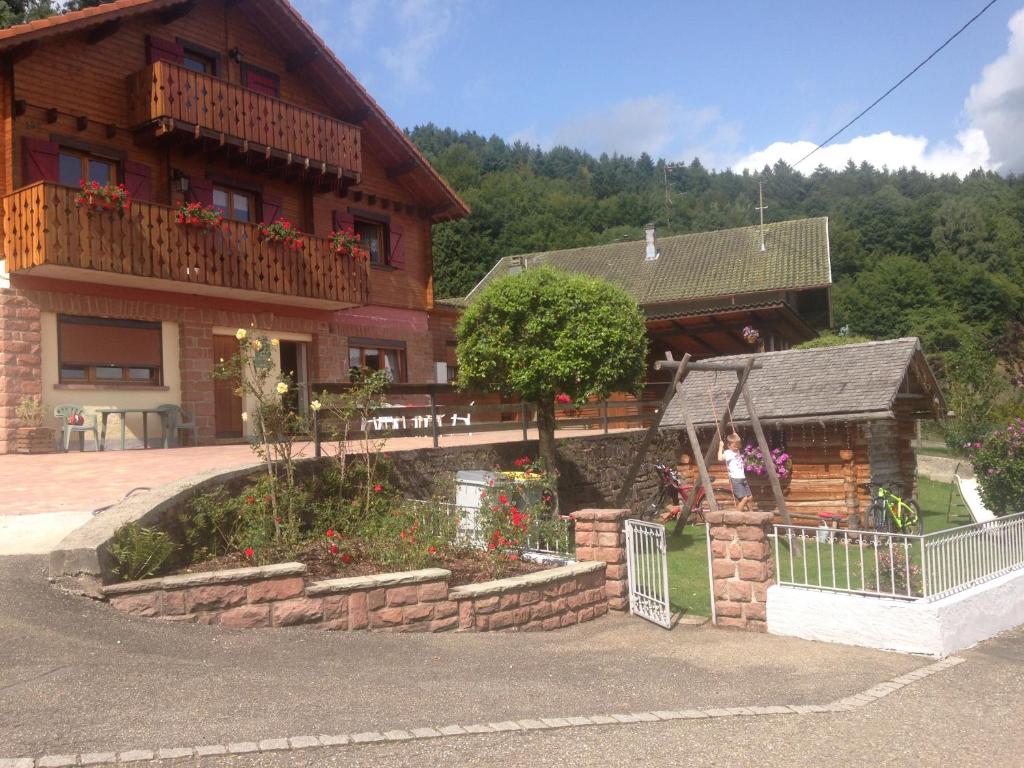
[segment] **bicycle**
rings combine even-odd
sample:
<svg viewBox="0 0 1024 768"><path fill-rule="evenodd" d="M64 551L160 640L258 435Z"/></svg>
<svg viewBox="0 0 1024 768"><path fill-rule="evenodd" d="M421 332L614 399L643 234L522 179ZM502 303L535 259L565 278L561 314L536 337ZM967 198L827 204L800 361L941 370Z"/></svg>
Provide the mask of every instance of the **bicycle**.
<svg viewBox="0 0 1024 768"><path fill-rule="evenodd" d="M922 535L924 527L922 514L916 500L906 500L884 486L872 483L862 484L869 489L872 499L868 514L871 524L875 530L911 535Z"/></svg>
<svg viewBox="0 0 1024 768"><path fill-rule="evenodd" d="M677 470L666 465L660 461L655 461L653 467L658 476L659 487L645 504L640 507L638 517L642 519L651 519L660 518L663 523L675 519L682 512L682 508L693 491L694 485L684 485L681 477ZM690 521L697 525L704 523L704 514L708 508L705 491L702 485L697 485L697 494L690 513L683 525ZM725 491L716 487L714 489L719 506L724 502L719 493Z"/></svg>

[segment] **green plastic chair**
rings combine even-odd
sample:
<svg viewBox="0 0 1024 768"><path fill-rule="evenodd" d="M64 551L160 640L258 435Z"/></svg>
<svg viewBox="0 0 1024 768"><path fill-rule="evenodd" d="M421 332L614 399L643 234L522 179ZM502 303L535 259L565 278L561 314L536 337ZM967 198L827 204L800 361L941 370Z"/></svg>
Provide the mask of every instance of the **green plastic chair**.
<svg viewBox="0 0 1024 768"><path fill-rule="evenodd" d="M96 414L86 414L82 406L71 404L59 404L54 409L54 414L62 428L62 452L68 452L71 433L79 433L80 450L84 452L85 448L85 433L92 432L97 450L101 449ZM82 415L84 420L82 425L75 425L68 423L71 416Z"/></svg>
<svg viewBox="0 0 1024 768"><path fill-rule="evenodd" d="M177 405L171 404L162 404L155 409L163 414L164 426L163 447L168 449L173 435L180 446L184 446L184 441L178 440L176 435L180 431L191 431L194 445L198 446L198 438L196 421L192 415L186 412Z"/></svg>

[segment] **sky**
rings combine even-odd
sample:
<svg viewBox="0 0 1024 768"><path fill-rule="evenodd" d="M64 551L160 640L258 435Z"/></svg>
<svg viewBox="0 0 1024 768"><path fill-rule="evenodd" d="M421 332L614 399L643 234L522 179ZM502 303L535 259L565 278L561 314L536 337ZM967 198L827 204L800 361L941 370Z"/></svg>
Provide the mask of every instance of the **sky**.
<svg viewBox="0 0 1024 768"><path fill-rule="evenodd" d="M771 0L726 2L633 0L293 0L298 8L400 127L434 124L549 148L562 144L586 150L688 162L697 156L709 168L757 169L781 159L792 165L890 87L982 8L986 0ZM965 173L978 167L1007 173L1024 171L1024 0L1000 0L918 73L834 142L797 168L809 174L818 163L839 169L850 159L893 168L914 166L935 173Z"/></svg>

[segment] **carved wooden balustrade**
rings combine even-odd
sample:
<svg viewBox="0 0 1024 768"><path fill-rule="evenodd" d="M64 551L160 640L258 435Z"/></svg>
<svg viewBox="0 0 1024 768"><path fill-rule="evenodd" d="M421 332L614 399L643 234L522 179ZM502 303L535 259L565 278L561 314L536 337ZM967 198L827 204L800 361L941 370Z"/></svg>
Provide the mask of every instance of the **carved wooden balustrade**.
<svg viewBox="0 0 1024 768"><path fill-rule="evenodd" d="M2 198L2 240L7 270L12 274L39 267L55 266L264 293L347 306L366 304L368 296L368 272L366 262L334 253L329 239L299 236L304 248L297 249L275 242L259 240L259 226L230 220L210 232L176 222L176 208L151 203L133 202L126 211L93 211L75 205L77 190L41 181Z"/></svg>
<svg viewBox="0 0 1024 768"><path fill-rule="evenodd" d="M361 133L358 127L210 75L199 73L166 61L158 61L129 77L129 112L131 124L139 126L155 122L160 131L185 130L200 138L206 137L228 141L248 152L264 156L267 162L274 158L315 170L326 176L351 176L358 179L362 169Z"/></svg>

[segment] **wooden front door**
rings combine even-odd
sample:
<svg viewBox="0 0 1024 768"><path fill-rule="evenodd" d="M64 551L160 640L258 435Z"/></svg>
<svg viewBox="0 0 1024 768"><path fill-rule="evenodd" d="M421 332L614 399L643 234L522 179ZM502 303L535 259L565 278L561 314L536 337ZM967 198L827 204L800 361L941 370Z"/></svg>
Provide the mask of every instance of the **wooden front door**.
<svg viewBox="0 0 1024 768"><path fill-rule="evenodd" d="M241 437L243 433L242 410L242 398L235 393L235 383L228 381L214 379L215 410L215 425L216 437L220 438ZM215 365L220 359L228 360L238 352L238 341L232 336L223 336L215 335L213 339L214 361Z"/></svg>

